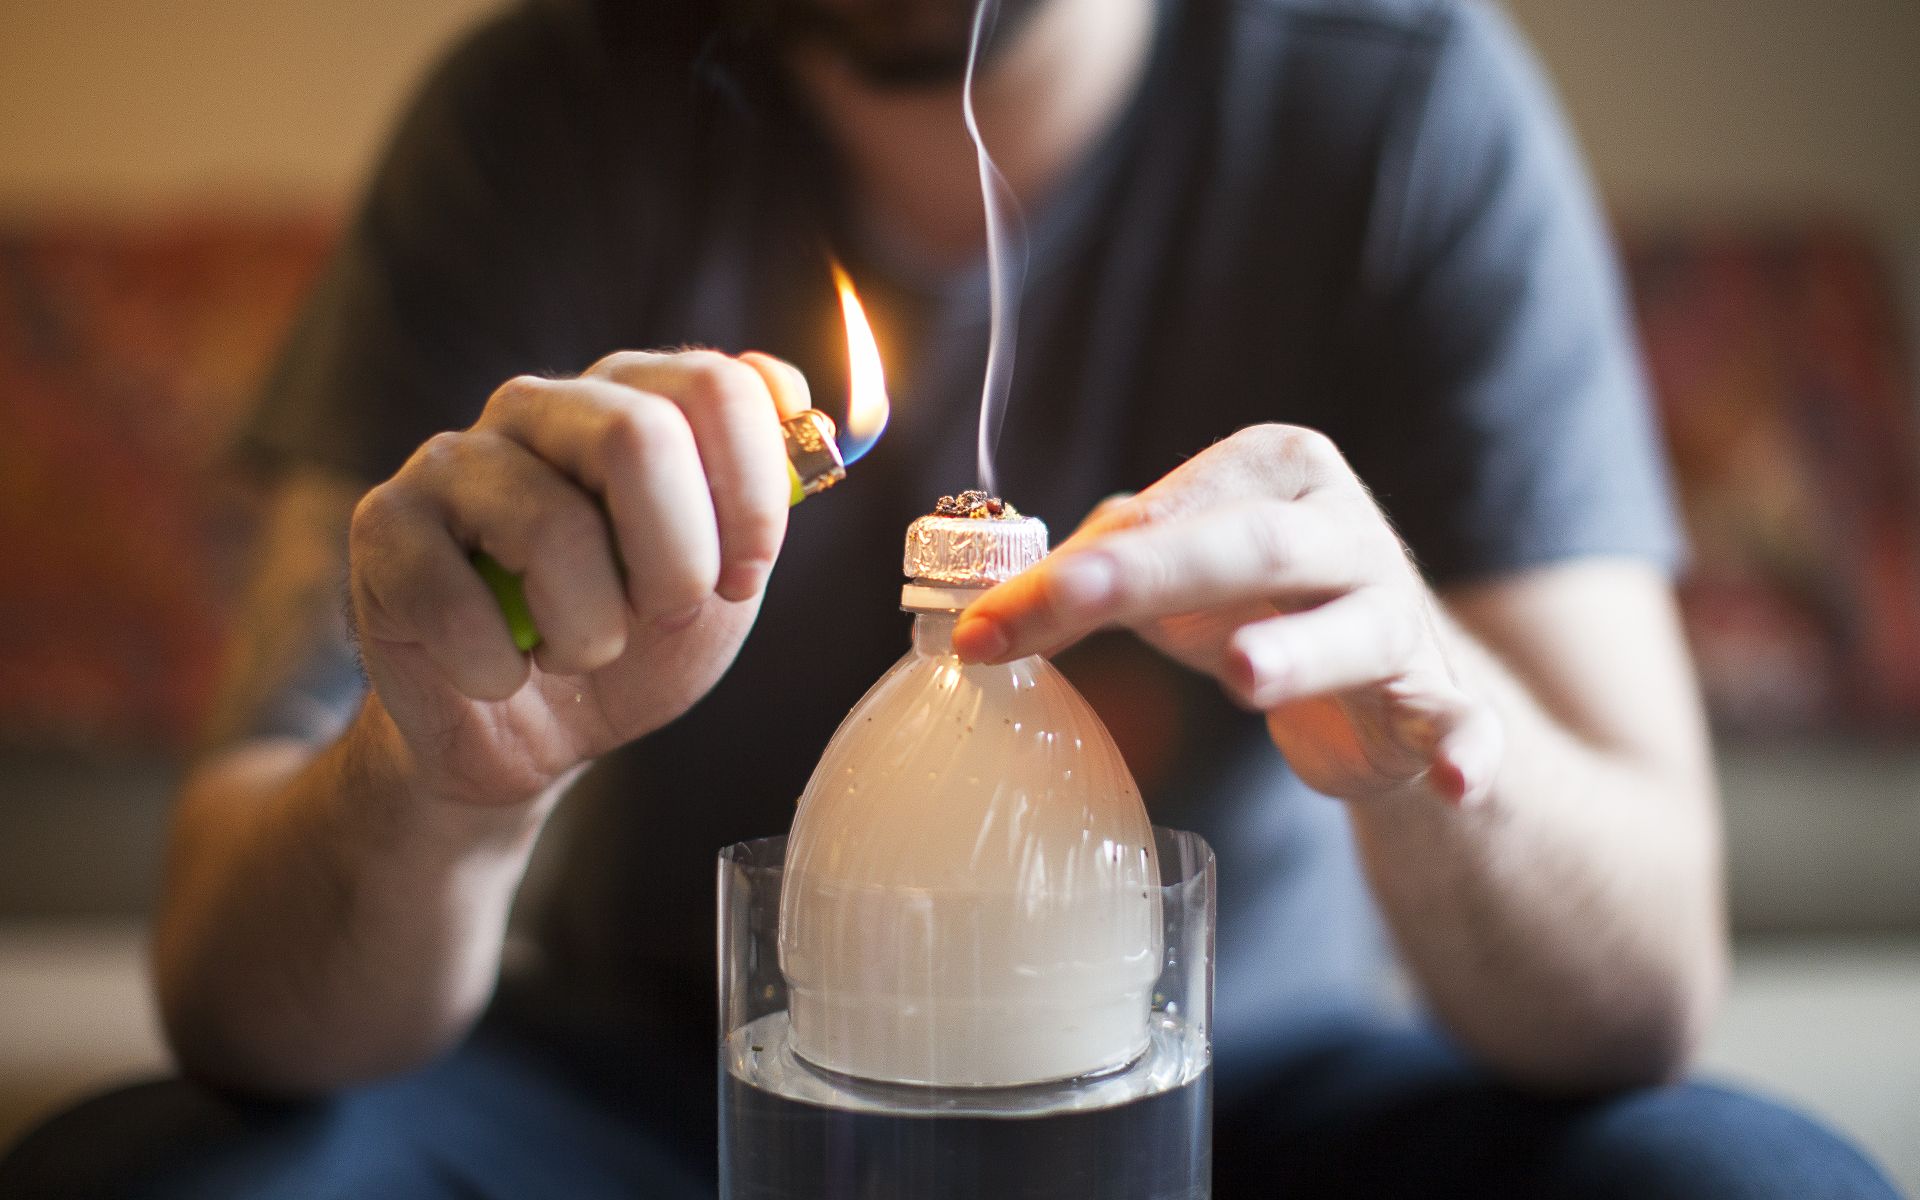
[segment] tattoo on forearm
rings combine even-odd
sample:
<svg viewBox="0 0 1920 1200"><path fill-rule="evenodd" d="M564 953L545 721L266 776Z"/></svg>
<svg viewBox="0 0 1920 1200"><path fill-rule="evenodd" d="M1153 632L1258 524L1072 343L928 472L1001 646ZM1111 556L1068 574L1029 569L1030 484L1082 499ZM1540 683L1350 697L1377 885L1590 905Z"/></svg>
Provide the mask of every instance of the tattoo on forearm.
<svg viewBox="0 0 1920 1200"><path fill-rule="evenodd" d="M352 621L336 599L344 592L346 568L345 531L354 493L347 484L330 480L303 480L285 484L261 530L255 564L230 644L222 684L202 739L205 750L259 737L294 737L317 742L330 739L345 725L365 687Z"/></svg>

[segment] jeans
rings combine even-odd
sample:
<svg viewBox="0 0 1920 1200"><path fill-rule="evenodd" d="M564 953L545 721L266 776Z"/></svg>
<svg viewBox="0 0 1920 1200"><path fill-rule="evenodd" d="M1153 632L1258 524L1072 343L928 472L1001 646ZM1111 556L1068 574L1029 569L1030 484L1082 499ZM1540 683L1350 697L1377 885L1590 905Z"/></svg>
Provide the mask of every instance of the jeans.
<svg viewBox="0 0 1920 1200"><path fill-rule="evenodd" d="M182 1080L157 1081L109 1092L49 1121L0 1162L0 1197L289 1200L533 1197L711 1199L716 1193L713 1048L664 1050L604 1026L590 1030L496 1010L461 1048L424 1070L320 1102L280 1105L238 1101ZM1530 1200L1806 1200L1896 1197L1893 1187L1857 1149L1811 1120L1773 1102L1705 1083L1686 1083L1582 1101L1540 1099L1494 1083L1437 1035L1386 1028L1357 1019L1318 1021L1252 1068L1218 1076L1214 1192L1217 1197L1524 1197Z"/></svg>

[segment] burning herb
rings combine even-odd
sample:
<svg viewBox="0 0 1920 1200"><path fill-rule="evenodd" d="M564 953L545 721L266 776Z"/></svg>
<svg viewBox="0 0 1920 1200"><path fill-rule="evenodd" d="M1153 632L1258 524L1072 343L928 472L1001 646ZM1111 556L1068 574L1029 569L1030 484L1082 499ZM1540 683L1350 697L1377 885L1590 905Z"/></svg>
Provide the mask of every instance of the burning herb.
<svg viewBox="0 0 1920 1200"><path fill-rule="evenodd" d="M934 512L935 516L977 519L1017 519L1021 516L1014 506L982 490L970 489L955 495L942 496L935 505Z"/></svg>

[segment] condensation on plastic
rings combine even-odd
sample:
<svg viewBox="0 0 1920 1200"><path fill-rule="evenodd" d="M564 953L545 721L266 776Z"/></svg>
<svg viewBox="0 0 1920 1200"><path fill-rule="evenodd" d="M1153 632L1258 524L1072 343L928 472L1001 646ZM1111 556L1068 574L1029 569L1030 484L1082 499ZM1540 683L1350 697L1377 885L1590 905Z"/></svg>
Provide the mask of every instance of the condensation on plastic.
<svg viewBox="0 0 1920 1200"><path fill-rule="evenodd" d="M1062 675L1038 656L999 665L964 665L951 653L952 612L923 612L916 617L913 650L871 689L833 737L803 796L789 842L780 919L780 961L788 989L793 1049L813 1065L859 1079L951 1087L1005 1087L1119 1070L1144 1055L1163 948L1159 866L1149 820L1127 767L1103 724Z"/></svg>

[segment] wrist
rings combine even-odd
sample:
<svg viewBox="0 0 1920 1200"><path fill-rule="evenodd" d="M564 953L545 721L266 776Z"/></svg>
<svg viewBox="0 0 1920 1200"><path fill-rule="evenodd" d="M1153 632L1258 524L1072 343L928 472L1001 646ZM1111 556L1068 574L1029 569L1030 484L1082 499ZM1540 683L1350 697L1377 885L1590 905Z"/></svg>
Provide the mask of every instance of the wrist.
<svg viewBox="0 0 1920 1200"><path fill-rule="evenodd" d="M375 692L370 689L355 717L337 745L335 768L340 773L333 792L351 822L385 845L408 844L453 859L496 853L525 855L572 773L525 800L506 803L474 803L440 774L424 769Z"/></svg>

